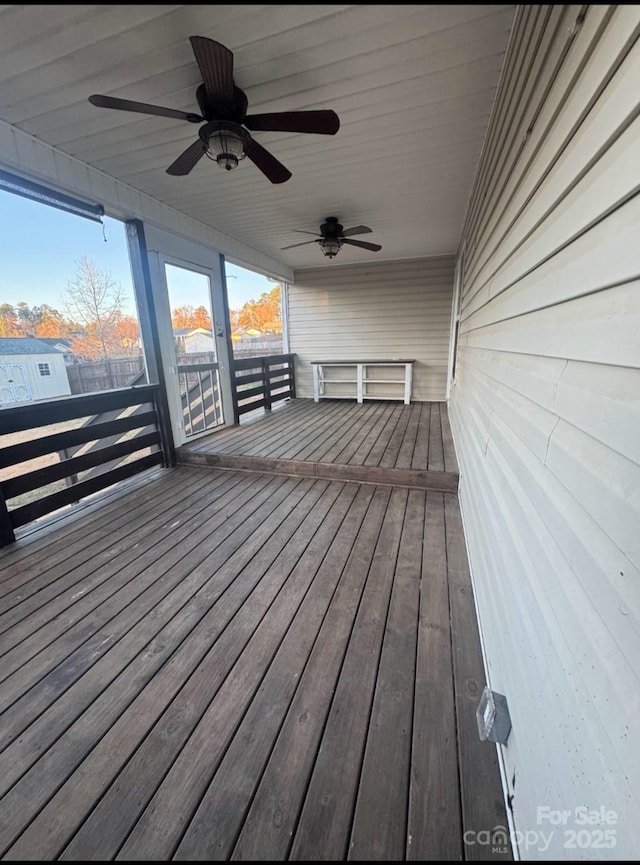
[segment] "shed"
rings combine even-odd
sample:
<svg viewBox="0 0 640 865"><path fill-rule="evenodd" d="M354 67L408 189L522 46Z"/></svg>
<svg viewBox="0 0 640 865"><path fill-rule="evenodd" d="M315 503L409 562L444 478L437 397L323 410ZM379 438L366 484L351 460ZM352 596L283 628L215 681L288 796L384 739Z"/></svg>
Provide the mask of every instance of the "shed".
<svg viewBox="0 0 640 865"><path fill-rule="evenodd" d="M10 338L0 338L0 407L26 401L47 399L71 393L63 355L58 349L38 339L30 337Z"/></svg>

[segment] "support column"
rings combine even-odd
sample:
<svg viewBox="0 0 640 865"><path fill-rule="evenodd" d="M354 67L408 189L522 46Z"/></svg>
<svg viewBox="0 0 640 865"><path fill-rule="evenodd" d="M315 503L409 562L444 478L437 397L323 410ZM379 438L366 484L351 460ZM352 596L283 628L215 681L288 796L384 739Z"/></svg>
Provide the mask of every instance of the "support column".
<svg viewBox="0 0 640 865"><path fill-rule="evenodd" d="M159 387L156 408L158 419L164 465L168 467L176 466L175 447L172 432L165 376L160 347L156 309L154 300L143 221L135 219L126 221L126 226L129 254L146 368L149 383L157 383Z"/></svg>

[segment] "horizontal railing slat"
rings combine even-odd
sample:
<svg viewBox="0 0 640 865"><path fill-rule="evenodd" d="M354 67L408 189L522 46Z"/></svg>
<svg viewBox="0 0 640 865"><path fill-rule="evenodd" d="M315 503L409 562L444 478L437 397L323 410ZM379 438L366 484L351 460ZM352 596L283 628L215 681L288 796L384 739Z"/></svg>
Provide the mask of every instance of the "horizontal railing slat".
<svg viewBox="0 0 640 865"><path fill-rule="evenodd" d="M293 384L293 378L290 376L285 377L276 379L272 378L269 378L268 383L271 389L278 388L288 385Z"/></svg>
<svg viewBox="0 0 640 865"><path fill-rule="evenodd" d="M285 354L281 355L265 356L239 359L234 360L232 365L234 370L239 370L255 368L261 365L263 361L268 361L270 365L292 362L293 356L292 354Z"/></svg>
<svg viewBox="0 0 640 865"><path fill-rule="evenodd" d="M13 445L0 450L0 468L18 464L44 455L118 434L135 429L157 424L157 419L155 411L150 411L102 423L98 423Z"/></svg>
<svg viewBox="0 0 640 865"><path fill-rule="evenodd" d="M256 372L248 375L238 376L235 378L234 385L238 388L246 384L250 384L256 382L263 382L264 376L261 370Z"/></svg>
<svg viewBox="0 0 640 865"><path fill-rule="evenodd" d="M77 474L82 471L101 465L151 446L159 444L160 440L159 431L136 436L131 439L89 452L6 480L1 483L2 488L6 501L26 492L45 486L55 481Z"/></svg>
<svg viewBox="0 0 640 865"><path fill-rule="evenodd" d="M110 471L87 480L54 494L10 511L11 520L14 527L19 527L64 506L78 501L82 498L92 494L154 466L161 464L163 459L161 451L157 452L125 464Z"/></svg>
<svg viewBox="0 0 640 865"><path fill-rule="evenodd" d="M265 406L267 400L264 399L251 402L238 406L238 413L243 414Z"/></svg>
<svg viewBox="0 0 640 865"><path fill-rule="evenodd" d="M148 403L152 403L159 389L158 385L146 385L122 390L109 391L84 395L79 395L9 408L0 409L1 430L3 434L13 433L51 424L103 413L110 410Z"/></svg>
<svg viewBox="0 0 640 865"><path fill-rule="evenodd" d="M250 398L263 394L264 394L264 387L260 386L238 392L238 400L240 404Z"/></svg>
<svg viewBox="0 0 640 865"><path fill-rule="evenodd" d="M219 364L217 363L205 363L182 365L177 365L177 372L180 374L195 372L202 372L215 371L219 369Z"/></svg>

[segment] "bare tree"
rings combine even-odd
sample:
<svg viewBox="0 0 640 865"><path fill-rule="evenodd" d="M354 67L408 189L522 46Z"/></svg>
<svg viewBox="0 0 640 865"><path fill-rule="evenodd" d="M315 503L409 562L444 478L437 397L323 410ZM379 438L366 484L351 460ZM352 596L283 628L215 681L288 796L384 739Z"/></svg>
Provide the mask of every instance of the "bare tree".
<svg viewBox="0 0 640 865"><path fill-rule="evenodd" d="M67 283L67 289L63 300L65 311L70 318L83 326L85 331L84 343L86 354L93 355L92 360L108 360L109 355L118 345L118 325L122 317L123 292L121 286L112 279L109 273L102 271L86 257L82 257L77 263L75 279Z"/></svg>

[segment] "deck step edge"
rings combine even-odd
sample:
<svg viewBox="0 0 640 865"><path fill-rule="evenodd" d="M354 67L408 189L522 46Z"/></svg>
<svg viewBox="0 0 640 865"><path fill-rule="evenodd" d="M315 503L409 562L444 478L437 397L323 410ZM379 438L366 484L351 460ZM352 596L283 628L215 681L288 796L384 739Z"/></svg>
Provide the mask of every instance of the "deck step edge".
<svg viewBox="0 0 640 865"><path fill-rule="evenodd" d="M456 493L458 489L459 474L451 472L348 465L297 460L273 459L255 456L197 452L184 448L178 448L176 453L178 464L205 466L218 469L230 469L299 476L329 480L379 484L425 489Z"/></svg>

